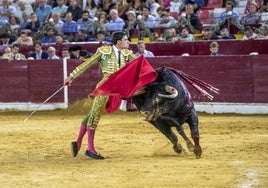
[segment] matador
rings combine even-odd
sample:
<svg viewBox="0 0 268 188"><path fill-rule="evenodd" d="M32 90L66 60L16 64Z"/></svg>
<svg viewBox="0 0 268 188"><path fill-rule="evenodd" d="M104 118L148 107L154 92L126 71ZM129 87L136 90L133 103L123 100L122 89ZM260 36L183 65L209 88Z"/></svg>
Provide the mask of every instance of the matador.
<svg viewBox="0 0 268 188"><path fill-rule="evenodd" d="M87 59L80 65L75 68L65 80L64 83L66 85L70 85L74 79L78 77L89 68L95 64L99 63L103 74L103 79L96 85L98 86L106 80L110 75L126 65L126 63L136 58L134 54L129 48L129 41L125 32L120 31L112 33L112 45L104 45L97 49L96 53L92 55L89 59ZM82 121L78 135L77 140L71 143L73 156L76 157L81 147L82 141L86 131L88 135L88 142L87 149L85 153L86 156L95 159L104 159L104 157L98 153L95 149L94 144L94 138L96 129L101 115L105 108L106 104L108 101L109 96L96 96L93 101L93 103L89 112Z"/></svg>

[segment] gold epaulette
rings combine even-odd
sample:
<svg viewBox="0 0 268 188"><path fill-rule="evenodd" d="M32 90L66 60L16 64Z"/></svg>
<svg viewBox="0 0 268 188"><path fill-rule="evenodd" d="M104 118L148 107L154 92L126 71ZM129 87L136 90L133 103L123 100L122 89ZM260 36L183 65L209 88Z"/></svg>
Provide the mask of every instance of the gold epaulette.
<svg viewBox="0 0 268 188"><path fill-rule="evenodd" d="M122 53L124 56L128 56L133 53L132 52L132 51L128 49L124 49L123 48Z"/></svg>
<svg viewBox="0 0 268 188"><path fill-rule="evenodd" d="M99 46L98 50L100 53L105 54L110 54L112 51L112 46L108 45L105 45L100 47Z"/></svg>

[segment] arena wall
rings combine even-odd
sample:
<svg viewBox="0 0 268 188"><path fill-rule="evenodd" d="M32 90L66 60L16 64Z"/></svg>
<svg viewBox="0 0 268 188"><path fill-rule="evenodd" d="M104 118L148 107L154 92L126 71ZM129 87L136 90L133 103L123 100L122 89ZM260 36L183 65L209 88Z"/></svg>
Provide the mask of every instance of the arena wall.
<svg viewBox="0 0 268 188"><path fill-rule="evenodd" d="M268 99L267 95L268 89L268 55L248 56L250 55L233 55L213 57L209 56L195 55L197 56L164 56L147 59L154 68L162 66L175 68L211 84L220 89L220 95L214 94L215 100L211 101L201 95L188 84L188 87L196 104L197 110L212 113L255 113L268 114ZM62 87L64 77L72 71L75 67L81 63L79 60L68 60L64 65L63 60L41 60L19 61L9 62L1 60L0 65L1 82L0 83L0 109L8 109L31 110L36 108L57 90ZM96 84L101 78L101 73L98 66L94 66L74 81L72 86L61 91L40 108L40 110L44 109L65 108L76 101L87 97L90 92L94 89Z"/></svg>

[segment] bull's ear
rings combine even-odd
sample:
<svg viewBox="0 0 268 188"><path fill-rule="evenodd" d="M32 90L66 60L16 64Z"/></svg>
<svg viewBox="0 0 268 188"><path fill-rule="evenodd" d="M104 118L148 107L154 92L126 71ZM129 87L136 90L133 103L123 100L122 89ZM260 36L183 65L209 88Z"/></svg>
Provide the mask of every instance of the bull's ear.
<svg viewBox="0 0 268 188"><path fill-rule="evenodd" d="M140 95L145 93L145 88L147 87L144 87L139 90L135 92L133 96L135 96Z"/></svg>

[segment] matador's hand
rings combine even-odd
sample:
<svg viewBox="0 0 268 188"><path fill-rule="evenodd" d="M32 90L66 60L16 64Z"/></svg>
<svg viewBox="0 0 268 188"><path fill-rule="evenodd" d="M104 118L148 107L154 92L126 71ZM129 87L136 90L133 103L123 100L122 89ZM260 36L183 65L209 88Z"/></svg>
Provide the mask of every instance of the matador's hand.
<svg viewBox="0 0 268 188"><path fill-rule="evenodd" d="M64 81L64 85L67 86L71 86L71 84L73 80L71 76L68 76Z"/></svg>

